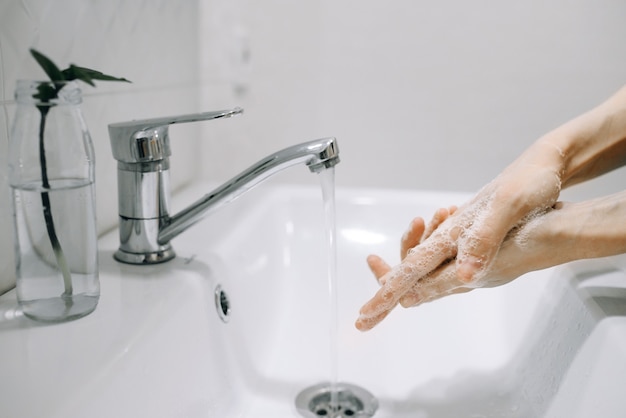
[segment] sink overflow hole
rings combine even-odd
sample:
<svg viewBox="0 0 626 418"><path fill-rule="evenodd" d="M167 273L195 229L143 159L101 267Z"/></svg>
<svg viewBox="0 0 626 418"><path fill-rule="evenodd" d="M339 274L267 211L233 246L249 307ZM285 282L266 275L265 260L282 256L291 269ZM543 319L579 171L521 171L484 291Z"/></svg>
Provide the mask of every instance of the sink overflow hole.
<svg viewBox="0 0 626 418"><path fill-rule="evenodd" d="M231 309L227 293L222 289L221 285L218 285L215 290L215 299L216 309L219 317L224 323L228 322Z"/></svg>

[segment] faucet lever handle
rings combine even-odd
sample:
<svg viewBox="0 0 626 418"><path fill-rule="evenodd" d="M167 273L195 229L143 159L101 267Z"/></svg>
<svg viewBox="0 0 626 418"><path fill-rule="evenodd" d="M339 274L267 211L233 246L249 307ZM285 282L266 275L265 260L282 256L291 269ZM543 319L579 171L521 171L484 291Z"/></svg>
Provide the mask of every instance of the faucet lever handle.
<svg viewBox="0 0 626 418"><path fill-rule="evenodd" d="M199 113L129 121L109 124L108 129L114 158L119 161L130 163L157 161L169 157L171 153L169 145L168 126L174 124L204 121L235 116L244 113L242 108L237 107L229 110L212 111Z"/></svg>

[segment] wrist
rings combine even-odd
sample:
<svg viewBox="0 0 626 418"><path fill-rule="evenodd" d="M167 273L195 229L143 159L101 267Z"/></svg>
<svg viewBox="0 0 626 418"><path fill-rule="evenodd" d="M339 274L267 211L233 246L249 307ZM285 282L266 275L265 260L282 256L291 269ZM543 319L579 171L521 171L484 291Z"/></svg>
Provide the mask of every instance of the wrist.
<svg viewBox="0 0 626 418"><path fill-rule="evenodd" d="M560 151L562 156L562 183L564 188L598 176L626 164L626 86L600 105L560 126L540 139L538 142L551 145Z"/></svg>

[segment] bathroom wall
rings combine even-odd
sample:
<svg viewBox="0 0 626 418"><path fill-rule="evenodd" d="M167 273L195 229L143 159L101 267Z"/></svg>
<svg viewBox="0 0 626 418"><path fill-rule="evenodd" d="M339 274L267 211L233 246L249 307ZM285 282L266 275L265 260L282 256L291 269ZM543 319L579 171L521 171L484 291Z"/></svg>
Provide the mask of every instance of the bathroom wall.
<svg viewBox="0 0 626 418"><path fill-rule="evenodd" d="M0 0L0 293L14 285L12 234L9 192L6 174L6 164L9 129L14 110L13 93L16 79L44 79L45 75L28 53L29 47L34 47L49 56L63 69L71 62L132 80L132 84L101 82L95 90L85 85L83 89L83 112L95 146L98 217L100 232L112 228L117 222L116 164L111 155L107 130L108 123L126 120L198 111L198 18L199 2L195 0L175 2L164 0L129 1L93 0ZM197 174L195 146L199 129L191 125L172 128L172 136L178 141L173 144L173 185L178 188Z"/></svg>
<svg viewBox="0 0 626 418"><path fill-rule="evenodd" d="M13 286L11 224L5 168L9 125L14 107L12 96L15 79L44 77L26 51L33 45L63 65L73 62L134 80L133 85L100 83L97 89L85 88L83 110L96 146L99 222L101 232L116 225L116 166L110 155L106 125L114 121L240 106L246 109L242 118L172 128L172 177L177 188L199 175L211 181L223 180L280 147L323 136L337 136L343 159L337 170L337 183L342 186L456 190L473 191L482 186L541 134L600 102L626 81L626 55L624 50L626 3L621 0L529 0L522 2L442 0L437 2L406 0L315 0L188 0L175 2L164 0L126 1L94 0L0 0L0 195L0 262L0 291ZM566 198L579 199L623 189L625 169L592 184L566 193ZM305 168L293 168L274 181L308 183L317 181Z"/></svg>
<svg viewBox="0 0 626 418"><path fill-rule="evenodd" d="M210 144L210 152L230 157L206 169L212 179L247 164L280 146L322 136L337 136L343 160L336 170L339 185L431 189L476 190L491 179L537 137L602 101L626 82L626 24L626 2L620 0L480 1L342 0L295 1L289 0L231 0L212 2L213 11L204 18L210 22L219 14L222 32L229 32L238 42L213 45L217 37L205 37L210 45L202 53L226 56L218 70L232 75L232 101L245 107L246 113L235 129L241 129L236 139ZM625 169L595 183L564 194L568 198L576 199L624 188ZM285 181L313 181L305 170L291 170ZM218 24L202 25L204 30L215 31Z"/></svg>

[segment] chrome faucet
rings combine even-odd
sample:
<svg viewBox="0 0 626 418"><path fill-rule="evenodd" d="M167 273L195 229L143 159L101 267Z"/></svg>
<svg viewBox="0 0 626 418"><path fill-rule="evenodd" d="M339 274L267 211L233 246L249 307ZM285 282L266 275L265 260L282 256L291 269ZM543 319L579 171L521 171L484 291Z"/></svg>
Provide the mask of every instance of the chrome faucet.
<svg viewBox="0 0 626 418"><path fill-rule="evenodd" d="M110 124L108 128L114 158L118 161L118 194L120 246L114 257L118 261L133 264L152 264L168 261L175 257L170 241L209 213L228 203L277 172L296 164L305 163L311 172L319 172L336 165L339 161L337 142L334 138L324 138L291 146L266 157L173 216L169 215L169 163L170 149L168 127L172 124L210 120L235 116L244 111L240 108L229 110L142 120Z"/></svg>

